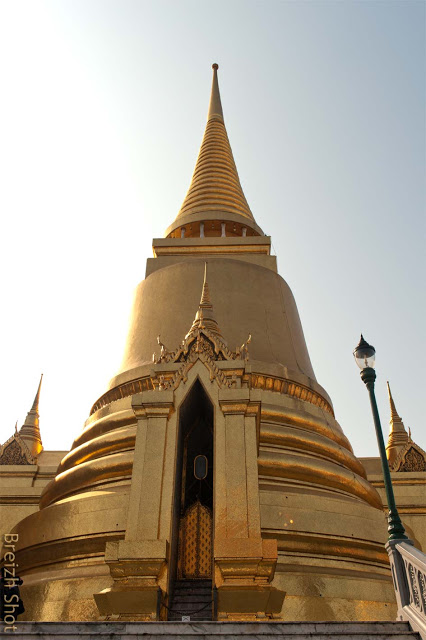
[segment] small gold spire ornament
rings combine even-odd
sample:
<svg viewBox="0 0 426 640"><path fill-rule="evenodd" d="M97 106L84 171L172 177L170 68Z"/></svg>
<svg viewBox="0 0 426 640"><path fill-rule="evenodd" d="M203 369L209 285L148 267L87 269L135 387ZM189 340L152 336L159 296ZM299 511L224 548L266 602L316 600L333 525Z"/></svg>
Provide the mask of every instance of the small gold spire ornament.
<svg viewBox="0 0 426 640"><path fill-rule="evenodd" d="M200 329L207 329L212 333L221 338L223 337L213 311L213 307L210 296L209 287L207 279L207 262L205 262L204 273L204 277L201 297L198 310L189 332L185 337L186 340Z"/></svg>
<svg viewBox="0 0 426 640"><path fill-rule="evenodd" d="M37 391L31 408L27 415L24 423L20 429L19 432L20 437L24 440L30 451L32 456L37 456L42 451L43 447L41 439L39 424L39 405L41 386L43 377L42 373L41 376Z"/></svg>

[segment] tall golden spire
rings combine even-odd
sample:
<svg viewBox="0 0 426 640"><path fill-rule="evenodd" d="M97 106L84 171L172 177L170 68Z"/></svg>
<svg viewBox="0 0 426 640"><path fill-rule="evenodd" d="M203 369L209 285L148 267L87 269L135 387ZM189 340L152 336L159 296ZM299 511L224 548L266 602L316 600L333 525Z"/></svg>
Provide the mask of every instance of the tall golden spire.
<svg viewBox="0 0 426 640"><path fill-rule="evenodd" d="M213 80L206 128L190 186L176 220L170 228L176 228L182 224L204 220L215 221L230 220L258 230L257 226L242 189L225 126L224 121L217 75L218 65L213 63Z"/></svg>
<svg viewBox="0 0 426 640"><path fill-rule="evenodd" d="M388 393L391 413L390 424L390 431L386 448L388 460L391 465L394 462L402 448L405 447L408 441L409 437L401 418L397 412L390 388L389 382L387 382Z"/></svg>
<svg viewBox="0 0 426 640"><path fill-rule="evenodd" d="M27 445L30 452L33 456L37 456L41 452L43 448L40 434L39 421L39 405L40 393L43 375L42 373L36 395L30 411L28 413L24 423L19 431L21 437Z"/></svg>
<svg viewBox="0 0 426 640"><path fill-rule="evenodd" d="M204 328L219 337L223 340L221 332L213 311L213 306L211 302L209 288L207 280L207 261L205 264L203 285L201 297L198 309L190 330L185 338L189 337L198 330Z"/></svg>

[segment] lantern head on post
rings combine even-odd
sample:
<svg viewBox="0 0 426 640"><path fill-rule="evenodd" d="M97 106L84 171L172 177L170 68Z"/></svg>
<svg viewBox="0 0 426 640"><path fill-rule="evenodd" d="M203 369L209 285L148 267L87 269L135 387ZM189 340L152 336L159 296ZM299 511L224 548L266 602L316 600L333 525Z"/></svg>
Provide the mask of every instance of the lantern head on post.
<svg viewBox="0 0 426 640"><path fill-rule="evenodd" d="M374 368L375 362L375 348L367 343L362 334L360 340L353 353L356 362L361 371L361 377L363 381L367 386L374 385L374 383L376 376Z"/></svg>
<svg viewBox="0 0 426 640"><path fill-rule="evenodd" d="M358 366L361 370L368 368L374 368L375 362L375 348L367 343L361 334L360 340L353 352L354 357L356 362Z"/></svg>

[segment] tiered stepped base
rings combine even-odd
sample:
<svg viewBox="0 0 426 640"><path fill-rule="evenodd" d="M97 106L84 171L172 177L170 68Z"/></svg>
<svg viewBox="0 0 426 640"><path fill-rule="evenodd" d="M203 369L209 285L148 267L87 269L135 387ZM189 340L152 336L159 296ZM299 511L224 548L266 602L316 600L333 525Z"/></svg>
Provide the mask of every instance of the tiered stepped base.
<svg viewBox="0 0 426 640"><path fill-rule="evenodd" d="M212 621L212 584L211 580L186 580L176 582L174 592L168 613L168 621L181 621L183 616L190 616L191 621Z"/></svg>
<svg viewBox="0 0 426 640"><path fill-rule="evenodd" d="M102 623L90 622L51 622L39 623L24 622L18 623L16 632L10 633L1 632L0 637L7 637L16 640L70 640L81 637L85 640L135 640L140 638L144 640L190 640L195 637L201 640L233 640L240 637L246 640L319 640L400 640L419 640L419 635L411 631L408 623L394 622L363 622L359 623L331 622L305 622L301 623L287 622L204 622L185 623L179 622L150 623L132 622L106 622Z"/></svg>

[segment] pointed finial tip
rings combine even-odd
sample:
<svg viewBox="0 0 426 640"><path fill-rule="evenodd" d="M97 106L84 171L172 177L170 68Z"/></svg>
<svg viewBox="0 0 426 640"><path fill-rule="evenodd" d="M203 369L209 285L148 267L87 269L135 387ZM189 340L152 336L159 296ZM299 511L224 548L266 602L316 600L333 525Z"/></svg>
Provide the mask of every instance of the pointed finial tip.
<svg viewBox="0 0 426 640"><path fill-rule="evenodd" d="M213 63L212 65L212 69L217 70L218 70L219 66L217 63Z"/></svg>

